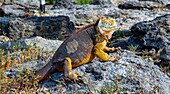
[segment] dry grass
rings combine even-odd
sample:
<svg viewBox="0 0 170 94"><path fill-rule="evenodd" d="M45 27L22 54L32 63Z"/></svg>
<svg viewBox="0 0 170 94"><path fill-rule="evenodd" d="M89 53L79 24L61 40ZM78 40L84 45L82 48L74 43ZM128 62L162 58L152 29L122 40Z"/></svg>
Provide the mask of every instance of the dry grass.
<svg viewBox="0 0 170 94"><path fill-rule="evenodd" d="M30 92L29 90L37 91L36 90L37 85L38 87L38 83L33 80L32 81L28 81L31 79L29 78L34 79L38 78L36 76L35 78L34 72L29 71L31 70L24 69L21 73L17 74L19 76L11 78L9 77L8 77L3 73L11 67L16 67L23 63L35 60L38 60L45 57L46 58L47 58L54 52L46 52L36 46L32 47L33 46L29 46L25 49L23 49L18 45L14 45L10 51L8 51L4 50L1 46L0 51L0 94L5 94L7 93L9 88L11 88L11 86L18 86L15 84L19 84L19 86L17 87L13 87L16 89L15 93L17 93L24 90L25 91ZM44 56L39 56L42 55ZM18 53L20 54L17 54Z"/></svg>

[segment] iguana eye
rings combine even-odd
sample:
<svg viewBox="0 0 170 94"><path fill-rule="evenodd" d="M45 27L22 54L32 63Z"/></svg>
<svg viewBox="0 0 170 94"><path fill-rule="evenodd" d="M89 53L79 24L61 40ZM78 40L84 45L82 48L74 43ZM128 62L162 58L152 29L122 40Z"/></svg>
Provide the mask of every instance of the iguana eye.
<svg viewBox="0 0 170 94"><path fill-rule="evenodd" d="M104 21L104 25L107 25L106 21L105 23Z"/></svg>

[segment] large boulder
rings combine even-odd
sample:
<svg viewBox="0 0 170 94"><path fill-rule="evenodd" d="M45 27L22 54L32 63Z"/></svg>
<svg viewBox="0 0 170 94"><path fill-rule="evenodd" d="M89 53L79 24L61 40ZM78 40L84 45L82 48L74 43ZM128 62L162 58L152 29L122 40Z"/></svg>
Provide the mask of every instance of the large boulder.
<svg viewBox="0 0 170 94"><path fill-rule="evenodd" d="M168 0L138 0L141 1L149 1L156 2L166 5L166 4L170 4L170 1Z"/></svg>
<svg viewBox="0 0 170 94"><path fill-rule="evenodd" d="M13 0L14 3L17 3L23 5L28 5L38 7L40 6L40 1L38 0Z"/></svg>
<svg viewBox="0 0 170 94"><path fill-rule="evenodd" d="M137 1L127 1L124 3L119 5L118 7L122 9L141 9L139 10L144 9L150 9L150 10L154 9L158 9L167 8L166 4L163 4L158 2L144 1L141 2Z"/></svg>
<svg viewBox="0 0 170 94"><path fill-rule="evenodd" d="M148 21L144 21L137 23L131 27L130 31L129 32L133 35L127 38L129 39L123 40L119 40L115 43L109 44L109 46L113 46L116 47L121 46L122 48L129 49L130 46L132 46L136 47L136 51L143 51L147 49L148 51L152 51L154 49L156 53L160 54L159 58L163 61L169 61L165 63L168 63L170 60L169 56L170 50L170 14L165 15L161 16L160 16L152 20Z"/></svg>
<svg viewBox="0 0 170 94"><path fill-rule="evenodd" d="M160 56L162 59L168 61L166 62L164 63L170 64L167 62L170 62L170 50L167 48L165 48L161 51ZM169 66L169 65L168 64L168 66Z"/></svg>
<svg viewBox="0 0 170 94"><path fill-rule="evenodd" d="M12 19L5 17L0 17L0 35L6 35L6 32L8 32L9 25L9 21Z"/></svg>
<svg viewBox="0 0 170 94"><path fill-rule="evenodd" d="M101 5L107 4L111 4L111 0L92 0L92 4Z"/></svg>
<svg viewBox="0 0 170 94"><path fill-rule="evenodd" d="M61 16L53 17L47 16L49 17L34 17L26 18L25 21L29 23L29 22L33 23L33 27L34 27L33 31L36 36L40 36L51 39L63 39L67 37L73 32L75 31L75 28L73 22L71 22L69 17L67 16Z"/></svg>
<svg viewBox="0 0 170 94"><path fill-rule="evenodd" d="M39 49L43 49L43 51L49 51L47 52L53 51L55 52L59 46L60 46L63 41L57 40L50 40L43 38L39 36L34 37L30 38L21 39L16 41L10 41L9 43L8 39L9 40L8 38L4 36L0 36L0 46L1 48L4 47L4 50L12 50L13 48L13 46L19 45L21 49L26 49L30 46L32 46L32 47L36 45L36 47L41 48Z"/></svg>
<svg viewBox="0 0 170 94"><path fill-rule="evenodd" d="M91 0L92 2L92 4L97 5L104 5L113 4L113 6L117 6L117 5L125 2L125 0ZM137 0L135 0L135 1L136 1Z"/></svg>
<svg viewBox="0 0 170 94"><path fill-rule="evenodd" d="M150 46L158 48L167 47L169 48L170 46L170 14L169 14L162 16L158 17L155 19L150 21L146 21L138 23L131 27L131 32L138 38L143 41L143 45L148 46Z"/></svg>
<svg viewBox="0 0 170 94"><path fill-rule="evenodd" d="M56 0L54 6L53 4L53 8L51 9L60 8L72 8L75 2L74 0Z"/></svg>
<svg viewBox="0 0 170 94"><path fill-rule="evenodd" d="M124 3L119 5L118 7L122 9L144 9L142 8L147 7L145 6L139 2L135 1L128 1Z"/></svg>
<svg viewBox="0 0 170 94"><path fill-rule="evenodd" d="M3 17L5 13L4 12L1 6L0 9L0 17Z"/></svg>
<svg viewBox="0 0 170 94"><path fill-rule="evenodd" d="M13 2L4 2L1 7L0 10L1 8L3 12L3 16L13 16L22 17L26 17L34 14L33 13L34 10L39 8L39 1L37 0L13 0Z"/></svg>
<svg viewBox="0 0 170 94"><path fill-rule="evenodd" d="M4 15L9 16L13 16L22 17L26 16L26 14L29 10L29 9L23 6L21 6L17 4L11 4L7 5L3 5L2 8L3 12L4 10Z"/></svg>
<svg viewBox="0 0 170 94"><path fill-rule="evenodd" d="M160 59L162 60L161 63L157 64L159 65L164 63L169 64L170 60L170 30L170 14L168 14L163 16L158 17L153 20L149 21L146 21L138 23L131 27L131 31L136 38L137 39L133 41L133 42L137 40L138 42L138 47L140 47L140 49L143 49L147 47L148 48L153 48L159 50L158 52L160 52ZM133 38L129 39L129 40L133 40L131 39Z"/></svg>
<svg viewBox="0 0 170 94"><path fill-rule="evenodd" d="M31 17L23 19L19 18L9 19L11 20L7 19L1 18L5 20L1 22L2 27L1 27L2 29L0 33L1 35L4 34L10 38L15 39L26 38L34 36L40 36L51 39L62 39L66 38L70 34L75 31L75 28L73 22L71 22L68 16L62 16L52 17L48 16L50 17Z"/></svg>

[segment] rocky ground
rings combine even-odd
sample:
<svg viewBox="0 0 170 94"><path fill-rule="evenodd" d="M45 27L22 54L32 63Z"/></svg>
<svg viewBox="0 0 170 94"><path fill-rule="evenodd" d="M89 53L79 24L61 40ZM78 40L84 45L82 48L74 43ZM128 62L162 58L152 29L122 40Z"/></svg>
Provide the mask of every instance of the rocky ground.
<svg viewBox="0 0 170 94"><path fill-rule="evenodd" d="M80 93L104 94L123 93L138 94L142 93L147 94L149 93L154 94L170 94L170 73L169 69L170 65L170 13L168 0L156 0L160 2L153 2L154 0L143 1L133 0L125 2L124 0L116 1L118 0L112 0L112 2L104 4L98 3L101 5L75 5L71 7L64 8L60 6L56 6L56 9L51 9L53 5L48 5L46 8L46 14L44 14L40 17L39 13L35 11L35 7L28 14L25 10L23 12L24 6L18 5L8 5L1 7L5 13L6 17L0 17L1 33L0 41L1 53L3 48L4 56L8 59L4 62L10 61L8 56L14 56L16 61L21 63L17 64L13 64L4 72L6 77L14 77L25 68L29 70L36 70L38 69L47 63L64 39L77 29L94 21L102 15L115 18L120 29L113 34L113 37L107 46L115 47L120 46L124 49L113 53L108 54L112 56L121 56L122 58L116 62L100 62L97 58L90 63L74 69L73 71L79 72L83 79L84 83L65 83L63 80L63 73L57 72L37 86L39 88L27 90L26 89L20 90L9 88L8 93L21 92L36 92L57 94L70 93ZM31 50L35 56L25 55L23 51L30 53ZM26 59L22 60L22 53ZM29 50L30 46L36 48ZM0 67L7 65L2 63ZM36 52L37 47L40 52ZM2 57L1 62L5 60ZM31 17L36 14L38 16ZM3 89L0 85L0 90Z"/></svg>

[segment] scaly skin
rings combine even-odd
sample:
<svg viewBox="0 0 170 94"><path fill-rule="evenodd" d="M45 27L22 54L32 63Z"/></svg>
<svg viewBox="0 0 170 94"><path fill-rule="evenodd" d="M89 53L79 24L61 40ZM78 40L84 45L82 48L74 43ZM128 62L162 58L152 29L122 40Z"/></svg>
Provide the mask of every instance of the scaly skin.
<svg viewBox="0 0 170 94"><path fill-rule="evenodd" d="M42 68L35 74L40 76L40 78L36 80L41 81L43 80L57 71L61 71L63 72L65 77L70 79L77 80L78 78L78 74L77 72L75 73L72 72L72 68L78 67L91 61L96 57L97 57L102 61L116 61L120 59L120 57L111 57L106 53L103 51L107 51L112 52L117 50L121 48L109 48L106 46L108 41L111 37L114 31L117 30L117 27L115 19L109 18L108 19L103 16L95 22L89 25L82 28L75 32L68 38L64 41L55 53L52 59Z"/></svg>

